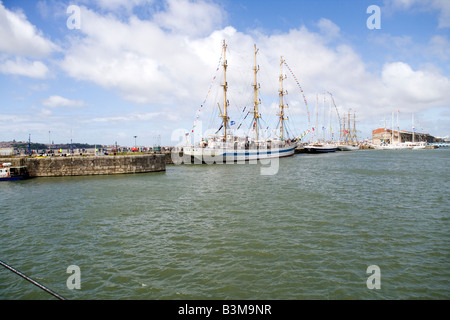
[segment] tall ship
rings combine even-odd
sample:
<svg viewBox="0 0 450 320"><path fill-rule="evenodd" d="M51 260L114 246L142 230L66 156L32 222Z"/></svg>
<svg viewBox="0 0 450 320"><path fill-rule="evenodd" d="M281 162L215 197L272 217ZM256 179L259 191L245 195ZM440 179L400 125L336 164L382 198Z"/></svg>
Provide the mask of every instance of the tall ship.
<svg viewBox="0 0 450 320"><path fill-rule="evenodd" d="M344 114L344 118L342 122L342 126L340 143L338 145L338 149L342 151L349 151L358 150L359 148L359 144L357 140L356 129L356 113L354 114L353 119L353 128L351 128L351 117L350 110L349 110L347 120L346 118ZM346 119L348 122L346 125Z"/></svg>
<svg viewBox="0 0 450 320"><path fill-rule="evenodd" d="M373 145L374 149L381 150L397 150L412 149L413 145L409 142L402 142L401 133L399 126L399 110L397 113L397 131L394 130L394 112L392 112L392 123L390 131L386 127L386 120L384 120L384 125L383 138L379 145ZM414 140L414 133L413 138ZM394 136L397 135L397 137Z"/></svg>
<svg viewBox="0 0 450 320"><path fill-rule="evenodd" d="M285 123L288 119L285 113L287 106L284 102L284 97L287 93L283 87L283 82L286 78L283 74L283 65L285 62L282 56L280 64L281 74L279 78L280 85L279 94L279 112L277 116L279 120L279 134L270 138L263 137L260 131L259 119L261 118L261 114L259 110L260 101L259 94L260 87L257 80L259 68L257 64L257 58L258 50L255 44L254 53L254 75L253 90L254 97L252 114L252 128L253 136L246 135L242 136L235 135L230 129L230 125L235 124L230 119L228 112L229 102L227 98L228 85L227 80L227 68L228 66L226 58L227 46L224 39L222 49L223 65L222 63L223 73L223 102L221 107L218 102L219 113L219 117L222 118L221 125L214 135L203 138L201 142L194 145L190 145L183 147L183 151L184 155L193 157L207 163L217 162L215 163L246 161L277 158L293 156L299 140L295 138L290 139L285 132Z"/></svg>

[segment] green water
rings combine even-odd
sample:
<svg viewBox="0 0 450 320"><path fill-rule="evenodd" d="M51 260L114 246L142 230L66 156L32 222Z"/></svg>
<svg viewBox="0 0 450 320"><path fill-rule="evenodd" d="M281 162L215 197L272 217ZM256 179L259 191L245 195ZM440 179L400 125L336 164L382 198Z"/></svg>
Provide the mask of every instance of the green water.
<svg viewBox="0 0 450 320"><path fill-rule="evenodd" d="M450 232L449 228L450 150L432 150L379 151L367 150L319 155L300 154L280 160L278 174L261 176L261 166L248 164L198 165L170 165L165 173L87 177L38 178L25 181L0 183L0 259L68 299L409 299L450 299ZM0 266L0 299L55 299L47 293ZM80 267L81 289L68 289L66 282L70 274L65 271L71 264ZM379 265L381 289L369 289L366 284L369 265Z"/></svg>

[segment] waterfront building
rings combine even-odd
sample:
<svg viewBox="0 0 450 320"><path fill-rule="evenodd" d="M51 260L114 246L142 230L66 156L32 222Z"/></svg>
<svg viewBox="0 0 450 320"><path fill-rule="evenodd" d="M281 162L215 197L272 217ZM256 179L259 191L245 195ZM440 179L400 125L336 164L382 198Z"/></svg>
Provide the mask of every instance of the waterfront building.
<svg viewBox="0 0 450 320"><path fill-rule="evenodd" d="M372 145L391 144L391 140L393 143L412 142L424 142L431 143L435 142L435 137L434 137L427 133L423 133L407 131L403 130L393 130L386 128L378 128L372 131Z"/></svg>

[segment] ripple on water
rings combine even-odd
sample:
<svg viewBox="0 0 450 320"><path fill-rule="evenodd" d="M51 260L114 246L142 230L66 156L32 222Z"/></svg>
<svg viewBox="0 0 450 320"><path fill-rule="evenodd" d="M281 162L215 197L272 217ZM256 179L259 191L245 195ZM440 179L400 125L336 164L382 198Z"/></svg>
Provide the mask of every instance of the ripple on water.
<svg viewBox="0 0 450 320"><path fill-rule="evenodd" d="M430 149L431 153L389 153L372 151L321 156L298 155L280 161L280 172L275 176L261 176L258 165L168 166L166 173L122 176L34 179L16 184L0 184L1 218L0 257L17 268L36 277L64 296L75 299L448 299L450 295L448 199L442 192L449 188L449 170L437 173L420 165L426 162L431 167L449 168L449 151ZM0 299L47 299L48 295L18 280L16 275L0 270ZM82 290L70 292L65 285L68 275L65 269L72 264L80 266L82 277ZM366 268L374 264L381 268L382 290L368 290Z"/></svg>

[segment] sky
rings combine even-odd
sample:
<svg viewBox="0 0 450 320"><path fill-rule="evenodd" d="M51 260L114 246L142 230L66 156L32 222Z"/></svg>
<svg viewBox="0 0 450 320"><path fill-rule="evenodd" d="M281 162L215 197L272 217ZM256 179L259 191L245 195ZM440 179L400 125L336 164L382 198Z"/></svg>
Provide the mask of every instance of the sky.
<svg viewBox="0 0 450 320"><path fill-rule="evenodd" d="M373 128L398 126L403 130L415 130L439 137L450 136L450 0L343 0L339 1L269 0L93 0L54 1L0 0L0 141L28 141L47 143L82 143L129 146L180 145L191 130L207 132L220 121L217 104L222 104L222 43L226 41L227 77L230 105L230 120L240 124L254 101L253 83L254 45L259 50L257 55L260 110L268 128L276 124L275 116L279 102L279 78L282 71L286 77L284 84L292 130L297 136L314 127L333 127L337 136L339 129L335 122L349 112L355 116L359 139L370 138ZM282 56L286 64L279 65Z"/></svg>

